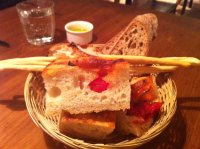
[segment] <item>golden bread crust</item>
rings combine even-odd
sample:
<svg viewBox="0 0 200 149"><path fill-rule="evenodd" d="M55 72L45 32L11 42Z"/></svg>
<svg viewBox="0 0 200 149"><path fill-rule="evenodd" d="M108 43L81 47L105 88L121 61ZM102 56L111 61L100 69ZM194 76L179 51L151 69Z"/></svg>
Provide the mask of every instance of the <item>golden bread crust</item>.
<svg viewBox="0 0 200 149"><path fill-rule="evenodd" d="M105 111L98 113L94 113L80 114L72 115L63 111L61 116L59 124L59 128L60 132L67 135L71 137L78 138L87 139L100 140L104 139L110 134L114 131L115 127L116 116L116 112L106 111Z"/></svg>

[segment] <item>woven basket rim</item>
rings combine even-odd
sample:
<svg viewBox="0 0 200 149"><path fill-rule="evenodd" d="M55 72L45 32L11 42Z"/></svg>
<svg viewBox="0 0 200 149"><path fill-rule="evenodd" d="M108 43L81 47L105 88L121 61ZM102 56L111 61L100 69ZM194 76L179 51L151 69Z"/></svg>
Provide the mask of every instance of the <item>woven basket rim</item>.
<svg viewBox="0 0 200 149"><path fill-rule="evenodd" d="M65 144L66 145L76 148L102 148L112 148L137 147L148 142L154 138L158 135L167 127L175 113L177 104L176 101L177 90L174 81L170 78L174 91L175 95L175 99L173 99L174 103L173 102L173 107L174 108L170 109L170 114L168 111L168 116L166 120L159 123L159 126L158 125L157 122L144 134L140 137L137 137L131 140L124 140L120 142L112 144L112 143L107 144L99 143L93 144L86 142L83 140L76 139L66 136L62 134L58 131L53 130L45 125L46 121L41 114L38 113L36 109L33 108L32 103L32 102L29 97L30 82L33 77L34 77L34 73L29 73L25 83L24 91L25 101L28 113L35 124L52 137L57 140ZM153 127L159 127L153 131L152 132ZM148 132L151 132L151 135L149 136ZM162 117L165 118L166 116Z"/></svg>

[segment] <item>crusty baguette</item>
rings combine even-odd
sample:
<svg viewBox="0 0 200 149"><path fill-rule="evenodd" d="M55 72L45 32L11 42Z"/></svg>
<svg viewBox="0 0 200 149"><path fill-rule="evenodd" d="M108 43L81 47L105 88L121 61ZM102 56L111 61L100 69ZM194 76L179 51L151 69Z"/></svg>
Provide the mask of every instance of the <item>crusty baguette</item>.
<svg viewBox="0 0 200 149"><path fill-rule="evenodd" d="M105 111L98 113L94 113L80 114L72 115L63 111L62 112L59 123L59 128L60 132L68 136L76 138L95 140L102 140L104 139L110 134L114 131L115 127L116 116L116 112L106 111Z"/></svg>
<svg viewBox="0 0 200 149"><path fill-rule="evenodd" d="M115 36L108 41L99 51L104 54L110 54L129 55L147 55L148 52L150 47L150 44L153 39L156 35L156 32L158 25L157 17L153 14L143 14L145 15L140 15L133 19L127 27L120 32Z"/></svg>
<svg viewBox="0 0 200 149"><path fill-rule="evenodd" d="M157 34L158 21L156 16L153 14L149 13L149 14L140 15L136 17L130 22L128 26L123 29L116 35L107 42L104 44L92 44L88 45L87 49L93 51L97 53L105 54L134 55L143 56L147 55L148 52L152 41ZM71 54L80 54L80 51L74 47L69 44L65 43L55 45L50 49L50 53L55 55L66 54L66 55Z"/></svg>

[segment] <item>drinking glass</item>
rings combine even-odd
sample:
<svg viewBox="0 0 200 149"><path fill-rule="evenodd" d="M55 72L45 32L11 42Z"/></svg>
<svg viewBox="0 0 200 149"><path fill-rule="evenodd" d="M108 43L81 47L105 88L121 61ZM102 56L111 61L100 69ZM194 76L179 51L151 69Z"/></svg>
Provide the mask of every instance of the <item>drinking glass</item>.
<svg viewBox="0 0 200 149"><path fill-rule="evenodd" d="M54 38L55 28L55 21L54 8L54 4L52 0L33 0L29 1L24 1L20 3L17 4L16 7L24 33L28 42L34 45L41 45L52 42Z"/></svg>

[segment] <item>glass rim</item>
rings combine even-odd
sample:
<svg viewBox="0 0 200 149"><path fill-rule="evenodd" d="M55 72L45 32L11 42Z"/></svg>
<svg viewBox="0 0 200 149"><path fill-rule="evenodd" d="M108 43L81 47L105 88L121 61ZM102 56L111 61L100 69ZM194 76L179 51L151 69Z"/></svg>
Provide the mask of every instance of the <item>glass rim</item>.
<svg viewBox="0 0 200 149"><path fill-rule="evenodd" d="M17 4L16 5L16 9L19 10L28 10L35 9L46 8L50 8L54 7L54 3L53 0L38 1L36 0L25 0L27 1L23 1Z"/></svg>

